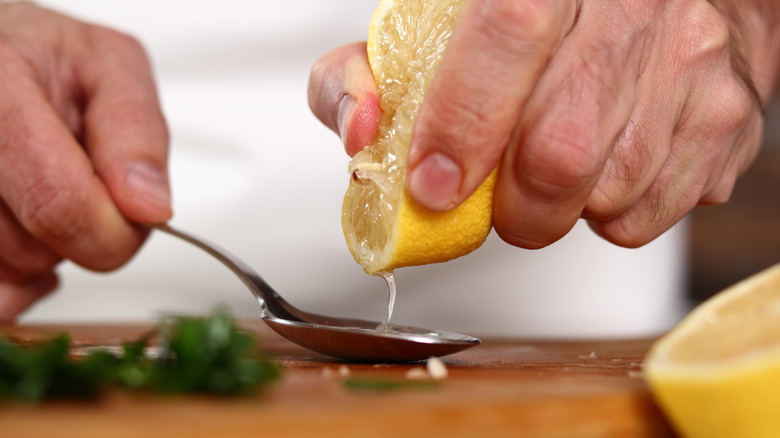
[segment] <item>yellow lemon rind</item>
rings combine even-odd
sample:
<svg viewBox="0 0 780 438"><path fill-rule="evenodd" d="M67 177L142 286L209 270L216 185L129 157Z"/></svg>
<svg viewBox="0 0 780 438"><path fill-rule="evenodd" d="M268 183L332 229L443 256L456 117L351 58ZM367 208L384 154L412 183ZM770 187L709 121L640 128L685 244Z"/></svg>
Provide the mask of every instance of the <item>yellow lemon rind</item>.
<svg viewBox="0 0 780 438"><path fill-rule="evenodd" d="M399 211L394 246L390 260L386 265L374 270L376 272L404 267L443 262L458 258L471 252L483 244L492 227L492 213L493 195L497 171L493 171L471 196L453 210L445 212L434 212L420 206L405 192Z"/></svg>
<svg viewBox="0 0 780 438"><path fill-rule="evenodd" d="M774 288L780 297L780 264L732 286L696 308L675 328L655 344L649 353L645 365L645 375L654 397L680 433L685 437L698 438L741 437L762 438L776 437L780 426L780 417L777 410L780 401L780 343L753 351L746 352L715 360L675 359L671 353L691 336L706 334L706 325L711 312L725 308L732 302L760 288ZM712 339L713 348L717 348L718 339Z"/></svg>
<svg viewBox="0 0 780 438"><path fill-rule="evenodd" d="M492 228L492 213L493 195L498 169L494 169L475 191L464 202L453 209L445 212L435 212L419 206L405 191L399 202L397 219L392 232L393 237L383 251L376 254L374 261L361 258L357 240L347 234L347 245L356 262L362 266L366 273L374 275L404 267L444 262L468 254L483 244Z"/></svg>

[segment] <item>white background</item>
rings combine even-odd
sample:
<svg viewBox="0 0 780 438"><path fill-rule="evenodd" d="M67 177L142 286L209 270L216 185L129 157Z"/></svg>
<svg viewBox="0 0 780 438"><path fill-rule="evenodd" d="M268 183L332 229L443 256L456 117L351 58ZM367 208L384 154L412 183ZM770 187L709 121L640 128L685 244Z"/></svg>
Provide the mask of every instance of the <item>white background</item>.
<svg viewBox="0 0 780 438"><path fill-rule="evenodd" d="M219 1L169 0L161 1L53 0L40 2L80 18L114 27L136 36L147 48L159 80L159 89L172 136L171 164L175 214L173 224L213 241L244 259L293 304L308 310L380 320L385 315L386 293L382 279L366 276L348 253L340 228L341 198L348 182L347 159L336 136L320 124L309 111L305 95L310 67L318 57L341 44L364 39L374 2L367 0L241 0ZM674 324L684 310L682 295L685 265L684 226L680 226L652 244L635 251L609 245L580 224L565 239L543 250L530 251L509 247L492 234L484 246L468 256L444 264L397 270L399 293L393 321L478 335L553 337L604 337L654 335ZM22 322L150 320L167 313L202 313L224 303L239 317L256 317L259 309L251 296L226 268L191 246L164 235L154 235L132 262L116 273L96 274L66 263L61 270L63 284L59 291L26 314Z"/></svg>

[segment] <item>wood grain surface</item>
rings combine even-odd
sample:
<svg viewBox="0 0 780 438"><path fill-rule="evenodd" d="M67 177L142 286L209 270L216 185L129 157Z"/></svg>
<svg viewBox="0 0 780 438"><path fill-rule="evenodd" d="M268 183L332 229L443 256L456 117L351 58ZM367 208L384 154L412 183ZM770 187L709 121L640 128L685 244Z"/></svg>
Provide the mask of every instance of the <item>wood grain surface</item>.
<svg viewBox="0 0 780 438"><path fill-rule="evenodd" d="M404 378L408 370L425 364L358 364L331 359L295 346L261 325L250 324L245 327L257 334L263 350L276 356L284 369L282 379L255 396L233 399L198 396L175 397L113 392L94 402L54 401L35 406L0 405L0 436L9 438L44 437L120 438L127 437L388 437L583 437L668 437L675 436L653 401L641 374L641 364L651 339L578 342L518 340L488 340L479 346L443 359L450 374L433 389L408 388L389 391L360 391L346 388L338 370L346 366L351 376ZM136 338L151 327L145 325L21 326L0 329L17 342L34 343L64 331L70 332L76 349L93 346L114 346Z"/></svg>

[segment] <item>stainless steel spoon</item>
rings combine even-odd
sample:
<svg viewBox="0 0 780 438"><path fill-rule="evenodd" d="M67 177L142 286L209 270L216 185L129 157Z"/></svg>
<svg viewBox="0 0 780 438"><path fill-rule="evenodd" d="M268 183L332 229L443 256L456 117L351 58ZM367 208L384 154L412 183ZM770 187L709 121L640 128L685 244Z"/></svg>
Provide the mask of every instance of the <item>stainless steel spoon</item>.
<svg viewBox="0 0 780 438"><path fill-rule="evenodd" d="M158 224L154 228L180 238L204 250L219 260L236 274L250 290L260 304L262 319L268 326L287 339L308 349L330 356L357 361L390 362L415 361L448 355L479 344L479 338L443 331L391 324L386 328L378 330L380 323L356 319L332 317L306 312L296 308L286 301L275 291L252 269L240 260L214 245L165 224Z"/></svg>

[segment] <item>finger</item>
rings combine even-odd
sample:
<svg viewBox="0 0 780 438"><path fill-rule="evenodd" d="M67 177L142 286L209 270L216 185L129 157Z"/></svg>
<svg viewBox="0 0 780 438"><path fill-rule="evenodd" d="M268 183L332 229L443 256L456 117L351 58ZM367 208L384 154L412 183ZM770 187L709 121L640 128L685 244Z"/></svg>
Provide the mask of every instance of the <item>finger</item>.
<svg viewBox="0 0 780 438"><path fill-rule="evenodd" d="M684 156L671 155L661 172L636 204L624 214L611 220L600 222L590 221L589 225L598 234L607 240L620 246L631 248L639 247L652 241L670 228L688 214L693 207L698 203L703 191L705 170L697 158L697 154L691 153ZM673 141L672 149L683 150L682 141Z"/></svg>
<svg viewBox="0 0 780 438"><path fill-rule="evenodd" d="M754 89L734 68L732 48L729 44L728 27L718 13L705 3L693 5L696 9L687 12L697 17L684 29L677 29L684 34L671 39L669 47L677 71L670 72L669 77L684 78L692 77L692 81L680 84L688 92L673 130L671 152L653 183L632 208L617 218L601 223L591 223L592 228L608 240L621 246L634 247L648 243L670 228L687 214L695 205L724 202L730 194L737 175L743 171L758 149L762 127L759 102Z"/></svg>
<svg viewBox="0 0 780 438"><path fill-rule="evenodd" d="M680 32L676 30L669 31L657 30L649 36L642 26L643 32L638 35L641 40L637 53L647 54L641 57L641 66L636 73L636 86L634 103L630 119L612 149L599 180L587 201L582 217L594 221L607 221L623 214L637 203L655 180L671 153L672 135L688 95L694 72L679 68L677 57L671 47L679 46ZM648 16L652 20L648 25L662 30L666 22L663 18L664 8Z"/></svg>
<svg viewBox="0 0 780 438"><path fill-rule="evenodd" d="M527 104L518 129L504 156L495 195L494 226L499 235L510 244L526 248L540 248L556 241L567 233L580 217L590 195L601 176L613 146L628 123L635 99L635 81L640 63L640 51L636 50L633 27L621 17L609 13L609 5L603 2L591 2L582 6L577 23L557 50Z"/></svg>
<svg viewBox="0 0 780 438"><path fill-rule="evenodd" d="M131 221L143 223L159 223L167 221L172 214L167 165L168 143L168 132L160 107L152 73L144 50L136 40L111 30L91 25L86 36L92 44L92 50L82 54L83 59L76 59L75 64L87 98L84 120L84 145L100 178L104 181L114 201L125 217Z"/></svg>
<svg viewBox="0 0 780 438"><path fill-rule="evenodd" d="M671 138L677 114L674 109L675 103L672 99L662 99L662 102L647 102L642 98L638 98L638 107L633 113L626 127L613 147L598 182L588 198L582 214L583 218L595 221L606 221L621 215L634 206L654 182L671 152Z"/></svg>
<svg viewBox="0 0 780 438"><path fill-rule="evenodd" d="M744 108L749 112L743 114L744 125L738 130L732 151L727 160L727 165L721 176L714 175L709 186L705 188L705 192L699 201L699 205L709 205L725 203L730 198L738 177L744 173L758 154L763 140L764 120L762 106L752 85L745 83L745 89L749 96L752 96L751 106L742 95L742 102L749 105ZM726 99L740 99L739 95L730 97L727 92Z"/></svg>
<svg viewBox="0 0 780 438"><path fill-rule="evenodd" d="M727 72L725 78L711 77L695 88L676 128L672 143L672 152L659 175L637 204L625 214L613 220L591 225L594 230L608 240L622 246L635 247L643 245L653 240L669 229L686 215L698 204L724 202L728 197L738 174L743 170L759 144L761 125L757 103L744 85L735 77ZM718 93L711 93L712 84L717 84Z"/></svg>
<svg viewBox="0 0 780 438"><path fill-rule="evenodd" d="M729 200L735 187L738 177L743 174L758 153L763 131L763 119L760 117L756 117L749 127L742 133L736 141L737 147L729 161L728 165L716 183L706 192L703 195L699 201L698 205L710 205L723 204Z"/></svg>
<svg viewBox="0 0 780 438"><path fill-rule="evenodd" d="M377 87L367 59L365 43L353 43L334 50L317 61L311 71L308 90L309 107L320 121L341 136L346 152L351 156L373 141L376 136L379 117L381 112Z"/></svg>
<svg viewBox="0 0 780 438"><path fill-rule="evenodd" d="M114 268L125 262L140 245L143 233L127 222L112 200L102 180L97 177L91 162L57 114L53 112L44 95L22 63L15 63L13 57L6 57L0 75L0 129L4 134L0 139L0 163L14 163L0 171L0 195L21 225L33 236L50 247L59 254L89 268L102 270Z"/></svg>
<svg viewBox="0 0 780 438"><path fill-rule="evenodd" d="M475 0L465 3L438 71L427 93L416 121L408 158L407 188L415 200L428 209L447 210L462 202L496 166L526 101L555 48L576 17L575 2L554 0L534 1Z"/></svg>
<svg viewBox="0 0 780 438"><path fill-rule="evenodd" d="M0 201L0 246L0 264L4 264L19 275L8 279L17 281L30 276L50 271L61 261L61 257L29 234L26 230L22 228L1 200Z"/></svg>
<svg viewBox="0 0 780 438"><path fill-rule="evenodd" d="M20 283L12 283L0 279L0 325L5 325L14 323L17 317L36 302L54 290L58 284L58 279L55 273L47 273ZM0 271L2 271L2 266L0 266Z"/></svg>
<svg viewBox="0 0 780 438"><path fill-rule="evenodd" d="M760 107L757 103L750 113L744 114L747 118L731 144L727 145L726 150L732 151L725 156L725 162L719 172L712 173L708 179L698 205L712 205L725 203L729 200L736 184L738 177L745 172L758 153L761 145L764 128L763 118L760 112Z"/></svg>
<svg viewBox="0 0 780 438"><path fill-rule="evenodd" d="M671 153L672 136L676 124L679 119L689 86L688 75L670 75L670 63L674 63L669 57L642 59L643 68L638 73L634 104L630 118L611 150L597 184L589 196L582 214L583 218L594 221L607 221L623 214L637 203L655 180Z"/></svg>

